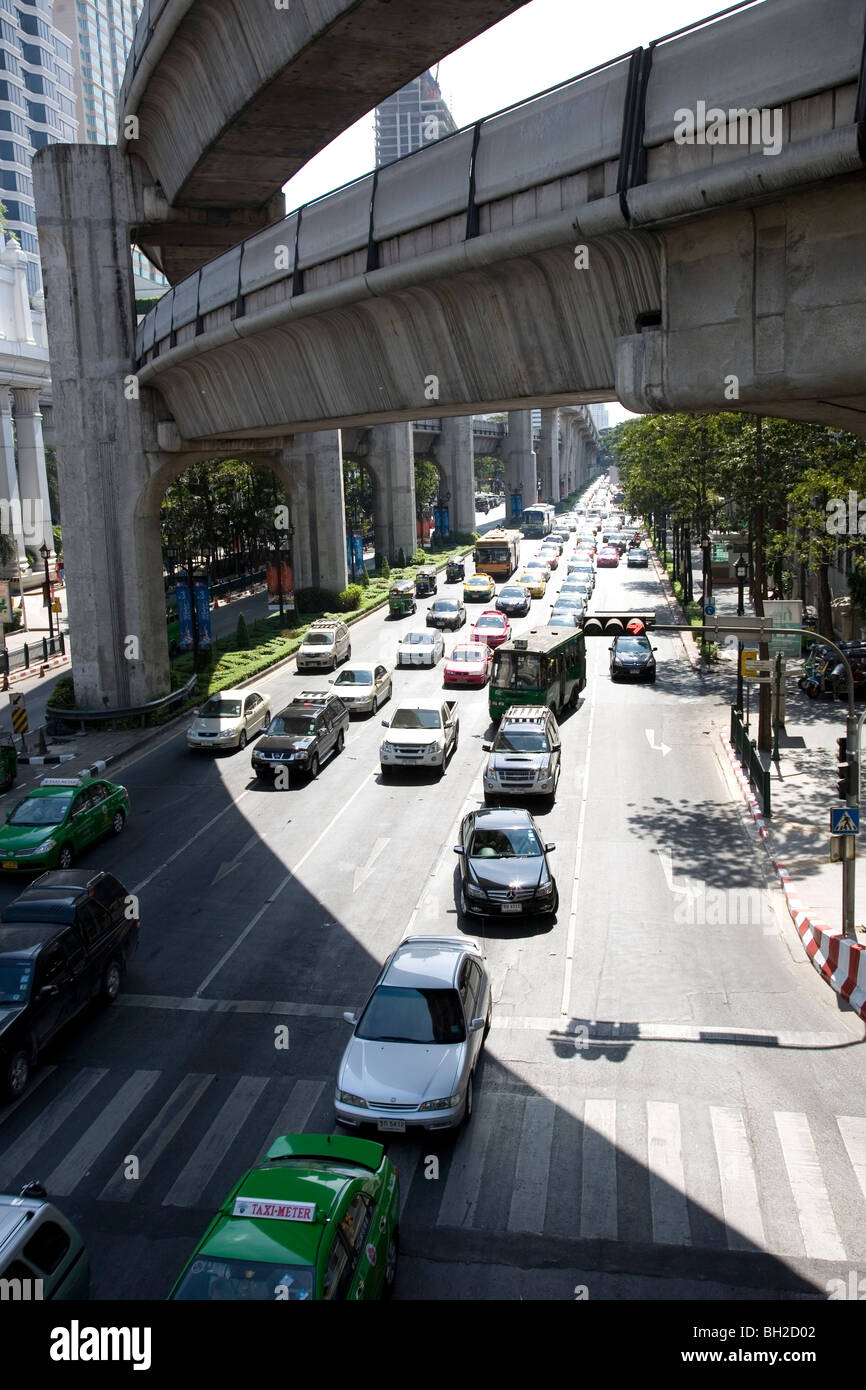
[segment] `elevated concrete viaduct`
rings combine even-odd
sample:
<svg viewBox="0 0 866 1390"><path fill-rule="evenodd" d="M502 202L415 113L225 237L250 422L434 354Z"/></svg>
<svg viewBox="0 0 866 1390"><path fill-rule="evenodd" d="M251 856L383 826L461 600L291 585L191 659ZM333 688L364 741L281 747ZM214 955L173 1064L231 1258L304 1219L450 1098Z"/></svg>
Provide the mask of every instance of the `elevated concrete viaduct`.
<svg viewBox="0 0 866 1390"><path fill-rule="evenodd" d="M135 330L127 241L148 216L151 171L121 148L50 146L38 154L33 167L45 278L62 477L81 539L70 559L72 616L100 634L98 652L74 667L79 699L118 698L122 685L143 698L167 686L156 522L140 514L140 499L152 480L167 477L174 460L229 437L275 456L274 439L354 428L371 431L374 465L394 502L389 536L409 512L409 489L394 482L410 451L398 428L430 415L452 418L495 408L517 413L616 398L635 410L745 410L824 422L866 434L863 345L866 340L866 0L824 0L818 23L812 0L768 0L642 50L434 144L252 235L175 286ZM536 452L525 424L508 433L509 480L530 492L540 462L544 487L567 489L586 466L587 441L572 427L554 451L552 419ZM124 633L140 633L147 656L133 672L122 654Z"/></svg>

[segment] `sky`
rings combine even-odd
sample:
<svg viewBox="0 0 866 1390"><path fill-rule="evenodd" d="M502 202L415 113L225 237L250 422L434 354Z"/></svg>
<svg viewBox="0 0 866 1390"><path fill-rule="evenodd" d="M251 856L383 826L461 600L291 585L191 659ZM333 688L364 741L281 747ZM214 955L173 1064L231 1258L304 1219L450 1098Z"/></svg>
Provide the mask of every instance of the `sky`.
<svg viewBox="0 0 866 1390"><path fill-rule="evenodd" d="M527 5L441 61L437 70L441 90L458 126L463 126L587 70L723 9L725 0L656 0L651 5L641 0L531 0ZM372 170L375 162L373 112L344 132L284 186L288 211ZM630 415L615 402L609 406L611 424Z"/></svg>

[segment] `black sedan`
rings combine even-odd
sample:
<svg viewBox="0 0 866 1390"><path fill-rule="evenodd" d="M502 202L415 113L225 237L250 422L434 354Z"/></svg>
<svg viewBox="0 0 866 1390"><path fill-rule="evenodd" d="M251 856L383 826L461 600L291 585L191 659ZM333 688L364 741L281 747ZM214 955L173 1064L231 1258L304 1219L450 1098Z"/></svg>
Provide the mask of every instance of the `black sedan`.
<svg viewBox="0 0 866 1390"><path fill-rule="evenodd" d="M622 635L615 638L610 647L610 678L615 680L621 677L631 679L644 679L654 682L656 678L656 663L654 655L656 648L652 647L646 635Z"/></svg>
<svg viewBox="0 0 866 1390"><path fill-rule="evenodd" d="M535 821L528 811L516 808L499 810L479 810L468 814L462 821L459 844L454 847L461 860L461 883L460 904L463 915L475 917L515 917L556 914L558 906L558 891L548 863L547 854L555 849L555 844L545 841Z"/></svg>
<svg viewBox="0 0 866 1390"><path fill-rule="evenodd" d="M502 586L496 599L495 606L499 611L509 616L524 616L529 613L532 600L528 589L521 585L511 584Z"/></svg>
<svg viewBox="0 0 866 1390"><path fill-rule="evenodd" d="M435 601L428 610L426 616L426 626L435 628L457 630L466 622L466 610L462 601L455 598L442 598Z"/></svg>

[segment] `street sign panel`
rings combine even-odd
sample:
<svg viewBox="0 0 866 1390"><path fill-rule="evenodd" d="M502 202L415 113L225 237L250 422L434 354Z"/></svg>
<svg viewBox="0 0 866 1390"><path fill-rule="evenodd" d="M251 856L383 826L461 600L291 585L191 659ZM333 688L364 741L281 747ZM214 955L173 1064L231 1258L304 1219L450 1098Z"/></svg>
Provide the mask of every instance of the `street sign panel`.
<svg viewBox="0 0 866 1390"><path fill-rule="evenodd" d="M704 606L704 613L707 618L714 617L716 612L715 602L712 600L708 600Z"/></svg>
<svg viewBox="0 0 866 1390"><path fill-rule="evenodd" d="M838 835L854 835L859 834L859 808L847 807L833 807L830 814L831 824L831 834Z"/></svg>
<svg viewBox="0 0 866 1390"><path fill-rule="evenodd" d="M774 633L769 642L769 651L771 656L780 655L787 657L798 657L801 652L801 634L797 632L785 632L789 628L798 628L802 626L803 610L802 600L764 600L765 615L772 620Z"/></svg>
<svg viewBox="0 0 866 1390"><path fill-rule="evenodd" d="M760 683L768 683L772 681L772 662L768 660L759 660L757 649L744 649L741 654L740 671L743 678Z"/></svg>
<svg viewBox="0 0 866 1390"><path fill-rule="evenodd" d="M10 705L13 733L22 734L28 732L28 719L25 704L24 696L20 691L10 694Z"/></svg>

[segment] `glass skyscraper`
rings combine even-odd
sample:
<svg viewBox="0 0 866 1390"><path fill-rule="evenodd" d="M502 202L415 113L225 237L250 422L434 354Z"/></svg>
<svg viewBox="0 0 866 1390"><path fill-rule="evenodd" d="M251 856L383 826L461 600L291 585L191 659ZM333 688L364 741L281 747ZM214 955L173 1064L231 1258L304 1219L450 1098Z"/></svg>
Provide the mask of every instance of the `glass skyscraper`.
<svg viewBox="0 0 866 1390"><path fill-rule="evenodd" d="M457 129L456 124L442 96L439 84L428 70L388 98L375 109L376 165L381 167Z"/></svg>

